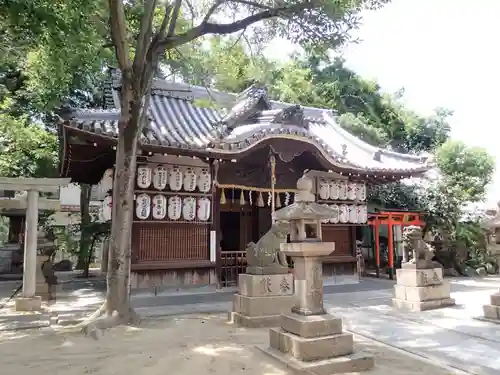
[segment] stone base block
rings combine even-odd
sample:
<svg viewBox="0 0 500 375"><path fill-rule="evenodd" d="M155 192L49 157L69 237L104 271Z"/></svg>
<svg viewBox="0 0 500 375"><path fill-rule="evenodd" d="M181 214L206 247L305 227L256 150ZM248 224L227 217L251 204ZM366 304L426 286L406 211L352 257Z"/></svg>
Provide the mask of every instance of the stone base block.
<svg viewBox="0 0 500 375"><path fill-rule="evenodd" d="M241 274L238 276L239 294L250 297L259 297L282 296L291 296L294 292L294 281L293 274L288 274L272 275Z"/></svg>
<svg viewBox="0 0 500 375"><path fill-rule="evenodd" d="M33 296L35 297L24 298L26 297L20 297L15 300L15 307L16 311L37 311L41 310L42 301L41 297L37 296Z"/></svg>
<svg viewBox="0 0 500 375"><path fill-rule="evenodd" d="M248 317L236 312L228 312L228 322L241 326L249 328L254 328L275 327L279 326L281 321L281 315L277 315L254 317Z"/></svg>
<svg viewBox="0 0 500 375"><path fill-rule="evenodd" d="M249 317L255 317L277 315L290 311L294 304L294 298L292 295L288 296L258 297L251 297L235 294L233 298L233 311Z"/></svg>
<svg viewBox="0 0 500 375"><path fill-rule="evenodd" d="M495 293L490 296L490 304L496 306L500 306L500 293Z"/></svg>
<svg viewBox="0 0 500 375"><path fill-rule="evenodd" d="M396 270L397 285L412 286L420 286L437 285L442 284L443 280L443 269L439 267L440 268L426 269L404 268Z"/></svg>
<svg viewBox="0 0 500 375"><path fill-rule="evenodd" d="M342 333L342 320L333 316L328 314L320 315L313 315L307 316L291 313L281 314L281 327L284 331L289 332L304 338L310 338L340 334Z"/></svg>
<svg viewBox="0 0 500 375"><path fill-rule="evenodd" d="M449 283L443 283L439 285L417 286L412 286L398 285L400 284L394 286L395 297L396 299L413 301L420 302L431 300L446 299L450 297L450 287Z"/></svg>
<svg viewBox="0 0 500 375"><path fill-rule="evenodd" d="M251 266L247 267L246 272L247 274L258 275L269 275L286 274L290 273L288 267L284 267L279 265L273 265L271 266L267 266L263 267L257 266Z"/></svg>
<svg viewBox="0 0 500 375"><path fill-rule="evenodd" d="M402 263L401 268L404 269L433 269L435 266L434 262L430 260L419 260L416 262L410 262Z"/></svg>
<svg viewBox="0 0 500 375"><path fill-rule="evenodd" d="M488 319L496 319L496 320L500 319L500 306L492 305L484 305L483 308L484 317Z"/></svg>
<svg viewBox="0 0 500 375"><path fill-rule="evenodd" d="M354 353L354 348L353 335L349 333L342 333L329 336L325 336L312 338L304 338L280 329L270 328L270 347L283 353L287 353L295 358L305 362L318 361L348 355Z"/></svg>
<svg viewBox="0 0 500 375"><path fill-rule="evenodd" d="M455 300L451 298L438 299L434 300L422 301L412 301L393 298L392 301L394 307L411 311L423 311L441 308L445 307L454 306L455 304Z"/></svg>
<svg viewBox="0 0 500 375"><path fill-rule="evenodd" d="M319 361L309 362L302 361L294 357L288 353L283 353L273 348L265 347L256 347L265 354L276 360L292 371L296 374L304 375L309 374L325 375L364 372L363 371L370 371L374 366L374 357L360 352L341 357L331 358Z"/></svg>

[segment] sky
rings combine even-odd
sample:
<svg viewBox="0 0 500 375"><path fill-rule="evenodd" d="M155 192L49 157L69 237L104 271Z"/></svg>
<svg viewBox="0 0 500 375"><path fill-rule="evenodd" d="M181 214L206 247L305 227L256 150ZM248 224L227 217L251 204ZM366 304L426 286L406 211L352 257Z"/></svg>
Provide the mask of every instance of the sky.
<svg viewBox="0 0 500 375"><path fill-rule="evenodd" d="M347 65L365 78L376 79L384 91L394 92L404 86L406 105L424 115L429 114L435 107L443 107L454 110L454 114L450 121L453 138L461 140L472 146L485 147L496 160L500 160L500 130L495 113L500 107L500 95L497 91L500 87L500 44L497 39L500 34L500 0L395 0L380 10L365 13L363 23L357 34L362 42L346 47L343 52ZM283 41L274 41L266 50L267 56L284 59L295 47ZM487 201L489 206L500 200L500 164L489 189Z"/></svg>

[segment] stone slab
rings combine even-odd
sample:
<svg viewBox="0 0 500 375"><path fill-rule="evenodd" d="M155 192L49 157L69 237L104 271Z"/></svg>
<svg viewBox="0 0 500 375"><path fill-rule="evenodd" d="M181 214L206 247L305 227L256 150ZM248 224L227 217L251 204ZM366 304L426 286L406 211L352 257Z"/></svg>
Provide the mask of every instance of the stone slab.
<svg viewBox="0 0 500 375"><path fill-rule="evenodd" d="M271 328L269 331L270 343L270 347L283 353L287 353L300 360L308 362L318 361L352 354L354 351L354 346L353 335L350 333L343 333L329 336L325 336L313 338L304 338L285 331L279 328Z"/></svg>
<svg viewBox="0 0 500 375"><path fill-rule="evenodd" d="M342 333L342 320L329 314L319 315L313 315L307 316L291 313L281 314L281 328L286 331L305 338L309 338L333 335Z"/></svg>
<svg viewBox="0 0 500 375"><path fill-rule="evenodd" d="M233 311L249 317L267 316L274 315L279 315L283 313L289 312L294 304L294 295L286 296L260 297L253 297L243 296L239 294L235 294L233 298Z"/></svg>
<svg viewBox="0 0 500 375"><path fill-rule="evenodd" d="M423 311L453 306L455 305L455 300L451 298L423 301L420 302L416 301L403 300L395 298L393 298L392 301L394 307L406 310L413 311Z"/></svg>
<svg viewBox="0 0 500 375"><path fill-rule="evenodd" d="M228 318L229 322L241 326L249 328L256 328L279 327L281 319L281 315L261 316L255 317L251 317L245 316L239 313L233 312L228 312Z"/></svg>
<svg viewBox="0 0 500 375"><path fill-rule="evenodd" d="M490 304L496 306L500 306L500 293L495 293L490 296Z"/></svg>
<svg viewBox="0 0 500 375"><path fill-rule="evenodd" d="M401 268L404 269L431 269L435 268L435 266L434 262L430 261L422 260L420 260L415 263L411 262L402 263Z"/></svg>
<svg viewBox="0 0 500 375"><path fill-rule="evenodd" d="M239 289L239 293L244 296L255 297L280 296L293 295L294 291L294 279L292 274L286 273L288 274L274 275L263 275L241 274L240 273L238 281Z"/></svg>
<svg viewBox="0 0 500 375"><path fill-rule="evenodd" d="M250 266L246 268L246 273L248 274L259 275L275 275L286 274L290 273L288 267L284 267L277 265L273 266L267 266L263 267L259 266Z"/></svg>
<svg viewBox="0 0 500 375"><path fill-rule="evenodd" d="M41 310L42 305L42 301L41 297L37 296L32 297L28 298L22 297L16 298L15 303L15 310L18 311L37 311Z"/></svg>
<svg viewBox="0 0 500 375"><path fill-rule="evenodd" d="M443 281L443 272L442 268L436 268L432 269L396 269L397 285L414 286L440 285Z"/></svg>
<svg viewBox="0 0 500 375"><path fill-rule="evenodd" d="M407 300L411 301L420 302L431 300L444 299L449 298L451 290L450 287L450 283L444 282L439 285L417 286L394 285L394 295L396 299Z"/></svg>
<svg viewBox="0 0 500 375"><path fill-rule="evenodd" d="M320 361L308 362L302 361L295 358L289 354L284 354L275 349L267 347L257 346L260 351L270 357L282 364L286 368L290 370L295 374L299 375L309 375L313 374L320 375L343 374L347 373L362 372L372 370L375 364L374 357L370 355L361 352L357 352L346 356L328 359Z"/></svg>
<svg viewBox="0 0 500 375"><path fill-rule="evenodd" d="M483 309L484 317L488 319L500 319L500 306L492 305L483 305Z"/></svg>

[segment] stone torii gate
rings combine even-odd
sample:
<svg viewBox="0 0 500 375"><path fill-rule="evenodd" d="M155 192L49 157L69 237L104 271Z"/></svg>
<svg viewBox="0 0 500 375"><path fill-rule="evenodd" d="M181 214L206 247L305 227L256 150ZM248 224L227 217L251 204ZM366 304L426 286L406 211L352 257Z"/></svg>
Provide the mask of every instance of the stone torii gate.
<svg viewBox="0 0 500 375"><path fill-rule="evenodd" d="M69 185L70 178L9 178L0 177L0 190L15 191L27 191L26 210L25 238L24 245L23 282L22 293L20 298L16 299L16 310L21 311L28 311L39 310L41 307L41 297L35 295L36 291L37 246L38 222L39 196L41 192L56 193L61 186Z"/></svg>

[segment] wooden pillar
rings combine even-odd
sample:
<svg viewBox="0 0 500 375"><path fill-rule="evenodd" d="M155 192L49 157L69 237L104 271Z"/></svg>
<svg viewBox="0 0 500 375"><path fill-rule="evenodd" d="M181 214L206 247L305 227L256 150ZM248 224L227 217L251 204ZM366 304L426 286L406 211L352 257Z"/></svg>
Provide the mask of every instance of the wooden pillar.
<svg viewBox="0 0 500 375"><path fill-rule="evenodd" d="M389 214L388 221L388 267L389 277L392 281L393 278L394 272L394 253L393 232L393 223L392 216L393 215Z"/></svg>

